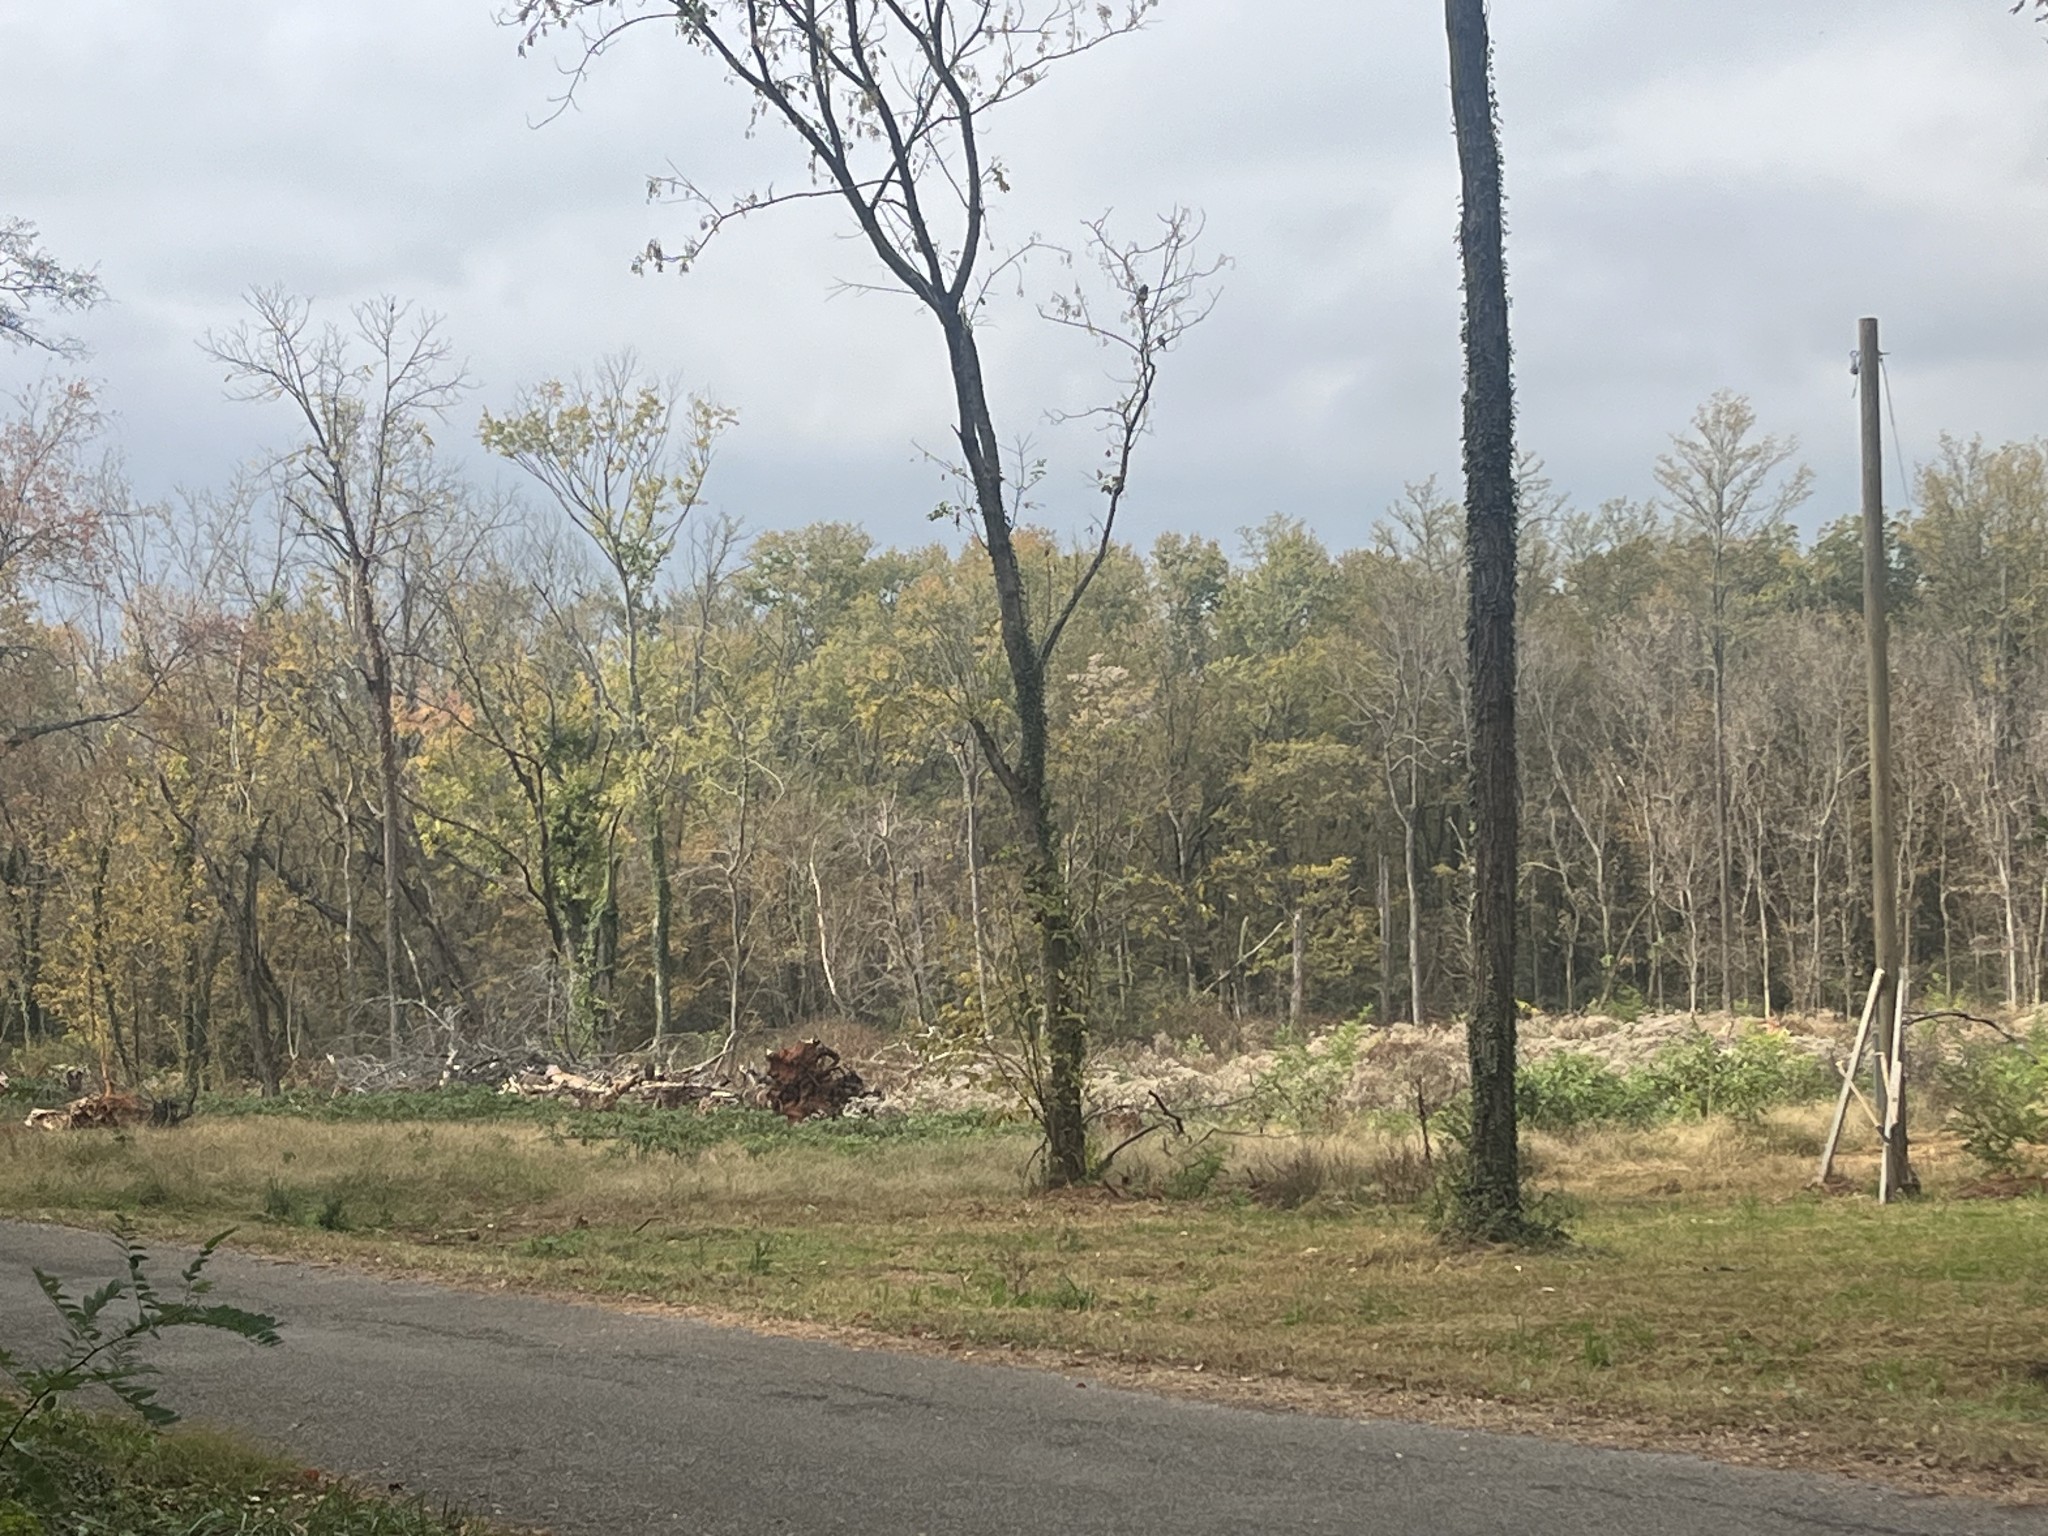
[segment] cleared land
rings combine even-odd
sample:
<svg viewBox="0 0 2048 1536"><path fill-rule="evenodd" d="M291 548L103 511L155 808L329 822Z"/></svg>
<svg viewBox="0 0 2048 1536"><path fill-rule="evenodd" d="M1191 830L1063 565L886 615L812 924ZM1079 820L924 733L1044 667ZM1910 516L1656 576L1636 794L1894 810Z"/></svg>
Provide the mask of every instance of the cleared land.
<svg viewBox="0 0 2048 1536"><path fill-rule="evenodd" d="M2048 1255L2038 1178L1987 1185L1938 1138L1918 1153L1927 1198L1885 1211L1863 1196L1807 1193L1820 1112L1781 1109L1750 1128L1717 1121L1531 1141L1539 1184L1571 1190L1573 1243L1547 1253L1449 1249L1428 1232L1417 1196L1413 1135L1362 1129L1324 1138L1231 1135L1130 1165L1131 1193L1030 1194L1031 1134L942 1116L789 1130L746 1116L605 1121L612 1138L587 1145L532 1120L321 1120L299 1115L211 1116L175 1130L113 1134L0 1132L0 1209L13 1216L99 1226L125 1212L146 1232L202 1237L232 1224L237 1246L514 1288L661 1304L772 1326L831 1329L976 1352L1055 1353L1108 1375L1342 1412L1382 1411L1702 1450L1739 1459L1852 1469L1916 1486L2048 1498ZM1870 1159L1852 1155L1843 1171L1868 1183Z"/></svg>

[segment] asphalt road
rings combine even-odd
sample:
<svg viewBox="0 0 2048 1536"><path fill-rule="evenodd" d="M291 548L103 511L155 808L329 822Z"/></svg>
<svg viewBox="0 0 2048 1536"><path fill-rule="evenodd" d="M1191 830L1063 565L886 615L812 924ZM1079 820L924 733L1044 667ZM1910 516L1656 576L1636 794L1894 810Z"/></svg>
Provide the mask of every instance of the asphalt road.
<svg viewBox="0 0 2048 1536"><path fill-rule="evenodd" d="M162 1341L163 1398L190 1417L236 1427L319 1466L571 1536L819 1532L880 1536L1213 1536L1301 1532L1428 1533L1432 1536L1795 1536L1882 1533L1886 1536L2048 1536L2048 1513L1902 1495L1835 1478L1733 1468L1687 1457L1589 1449L1528 1438L1240 1410L1106 1389L1066 1375L843 1347L580 1305L473 1293L223 1254L212 1265L219 1298L280 1315L286 1343L271 1351L194 1330ZM49 1309L28 1272L35 1265L73 1281L104 1278L120 1267L104 1235L0 1222L0 1337L12 1345L49 1334Z"/></svg>

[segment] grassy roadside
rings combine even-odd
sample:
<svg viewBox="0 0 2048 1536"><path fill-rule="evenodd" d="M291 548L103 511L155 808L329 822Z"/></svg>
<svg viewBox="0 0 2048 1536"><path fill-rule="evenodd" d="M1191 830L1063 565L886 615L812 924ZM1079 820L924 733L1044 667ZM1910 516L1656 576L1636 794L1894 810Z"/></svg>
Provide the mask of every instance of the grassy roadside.
<svg viewBox="0 0 2048 1536"><path fill-rule="evenodd" d="M1446 1249L1413 1207L1387 1201L1413 1175L1400 1137L1363 1128L1328 1138L1241 1138L1132 1166L1135 1197L1027 1194L1028 1135L949 1122L790 1137L756 1132L671 1152L576 1144L532 1123L325 1122L298 1116L224 1117L126 1137L0 1132L0 1213L96 1226L125 1211L146 1231L191 1237L239 1223L236 1246L428 1273L467 1283L663 1303L770 1325L840 1328L978 1351L1054 1352L1110 1369L1271 1389L1327 1409L1399 1407L1562 1426L1567 1433L1672 1442L1792 1464L1845 1467L1923 1485L2048 1499L2048 1200L1966 1198L1974 1173L1938 1141L1918 1152L1928 1199L1882 1211L1864 1197L1806 1193L1817 1112L1780 1111L1750 1130L1716 1121L1532 1142L1540 1182L1574 1192L1573 1245L1545 1254Z"/></svg>
<svg viewBox="0 0 2048 1536"><path fill-rule="evenodd" d="M376 1496L259 1453L221 1436L193 1429L157 1434L135 1422L61 1411L41 1420L30 1466L0 1467L0 1536L192 1536L199 1532L235 1532L247 1536L512 1536L508 1531L415 1501Z"/></svg>

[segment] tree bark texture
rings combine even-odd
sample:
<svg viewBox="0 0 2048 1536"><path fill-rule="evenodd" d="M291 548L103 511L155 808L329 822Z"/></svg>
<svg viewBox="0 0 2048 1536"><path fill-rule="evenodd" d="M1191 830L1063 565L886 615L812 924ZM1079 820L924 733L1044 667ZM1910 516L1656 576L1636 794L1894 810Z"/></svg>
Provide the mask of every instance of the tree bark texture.
<svg viewBox="0 0 2048 1536"><path fill-rule="evenodd" d="M1047 776L1046 658L1031 625L1027 595L1005 502L999 451L971 324L958 306L943 297L937 311L949 345L962 451L973 483L998 602L1001 635L1020 735L1014 761L1008 761L984 738L984 752L1009 798L1019 826L1025 901L1039 946L1039 1023L1043 1065L1040 1112L1047 1140L1048 1180L1054 1187L1079 1183L1087 1177L1086 1134L1081 1088L1086 1049L1084 991L1079 974L1082 950L1072 911Z"/></svg>
<svg viewBox="0 0 2048 1536"><path fill-rule="evenodd" d="M1473 917L1475 988L1467 1038L1473 1084L1473 1120L1466 1218L1481 1233L1505 1237L1520 1227L1521 1211L1515 1095L1518 782L1515 735L1516 672L1515 617L1517 550L1511 349L1504 255L1502 183L1485 0L1445 0L1453 107L1462 176L1461 248L1465 295L1464 340L1467 368L1463 431L1469 573L1467 644L1472 706L1471 764L1475 878Z"/></svg>

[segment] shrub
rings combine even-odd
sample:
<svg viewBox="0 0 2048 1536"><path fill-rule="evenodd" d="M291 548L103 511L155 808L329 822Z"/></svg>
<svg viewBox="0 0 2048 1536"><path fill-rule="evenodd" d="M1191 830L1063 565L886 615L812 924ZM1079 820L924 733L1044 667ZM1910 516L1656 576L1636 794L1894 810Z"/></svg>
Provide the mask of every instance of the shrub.
<svg viewBox="0 0 2048 1536"><path fill-rule="evenodd" d="M1319 1039L1284 1045L1276 1053L1273 1063L1256 1083L1253 1096L1265 1114L1310 1130L1329 1129L1339 1117L1359 1060L1363 1025L1354 1019Z"/></svg>
<svg viewBox="0 0 2048 1536"><path fill-rule="evenodd" d="M1691 1036L1660 1053L1647 1072L1654 1093L1669 1112L1703 1118L1718 1112L1739 1120L1754 1121L1767 1109L1780 1104L1803 1102L1825 1094L1830 1084L1823 1066L1785 1036L1769 1031L1746 1032L1724 1047L1700 1030Z"/></svg>
<svg viewBox="0 0 2048 1536"><path fill-rule="evenodd" d="M62 1320L65 1336L55 1363L35 1367L9 1350L0 1349L0 1372L12 1381L22 1399L21 1406L0 1437L0 1467L13 1462L18 1475L35 1476L32 1459L23 1467L37 1421L71 1395L91 1387L105 1388L155 1429L176 1421L175 1411L156 1401L155 1368L140 1358L140 1346L172 1327L200 1327L232 1333L262 1346L279 1343L276 1319L227 1305L201 1301L211 1284L202 1275L226 1232L207 1243L180 1274L181 1292L173 1298L160 1293L148 1272L148 1256L125 1223L113 1232L127 1273L82 1296L73 1297L56 1278L36 1269L34 1278ZM116 1302L133 1303L133 1316L124 1322L109 1312Z"/></svg>
<svg viewBox="0 0 2048 1536"><path fill-rule="evenodd" d="M1203 1198L1210 1193L1225 1165L1226 1158L1222 1147L1194 1141L1174 1162L1164 1181L1162 1192L1168 1200L1194 1200Z"/></svg>
<svg viewBox="0 0 2048 1536"><path fill-rule="evenodd" d="M1580 1052L1560 1052L1517 1071L1517 1118L1527 1128L1565 1134L1590 1126L1613 1124L1645 1125L1658 1117L1660 1107L1655 1084L1642 1073L1623 1073L1595 1057Z"/></svg>
<svg viewBox="0 0 2048 1536"><path fill-rule="evenodd" d="M1518 1116L1527 1128L1563 1134L1601 1125L1646 1126L1674 1116L1705 1118L1717 1113L1752 1124L1769 1108L1826 1096L1833 1086L1826 1068L1786 1036L1770 1031L1748 1032L1723 1045L1701 1030L1662 1051L1648 1067L1624 1072L1582 1052L1560 1052L1522 1068L1517 1075Z"/></svg>
<svg viewBox="0 0 2048 1536"><path fill-rule="evenodd" d="M2021 1145L2048 1143L2048 1030L2037 1028L2027 1042L1974 1043L1958 1050L1937 1068L1938 1084L1951 1106L1947 1122L1973 1156L1995 1167L2012 1164Z"/></svg>

